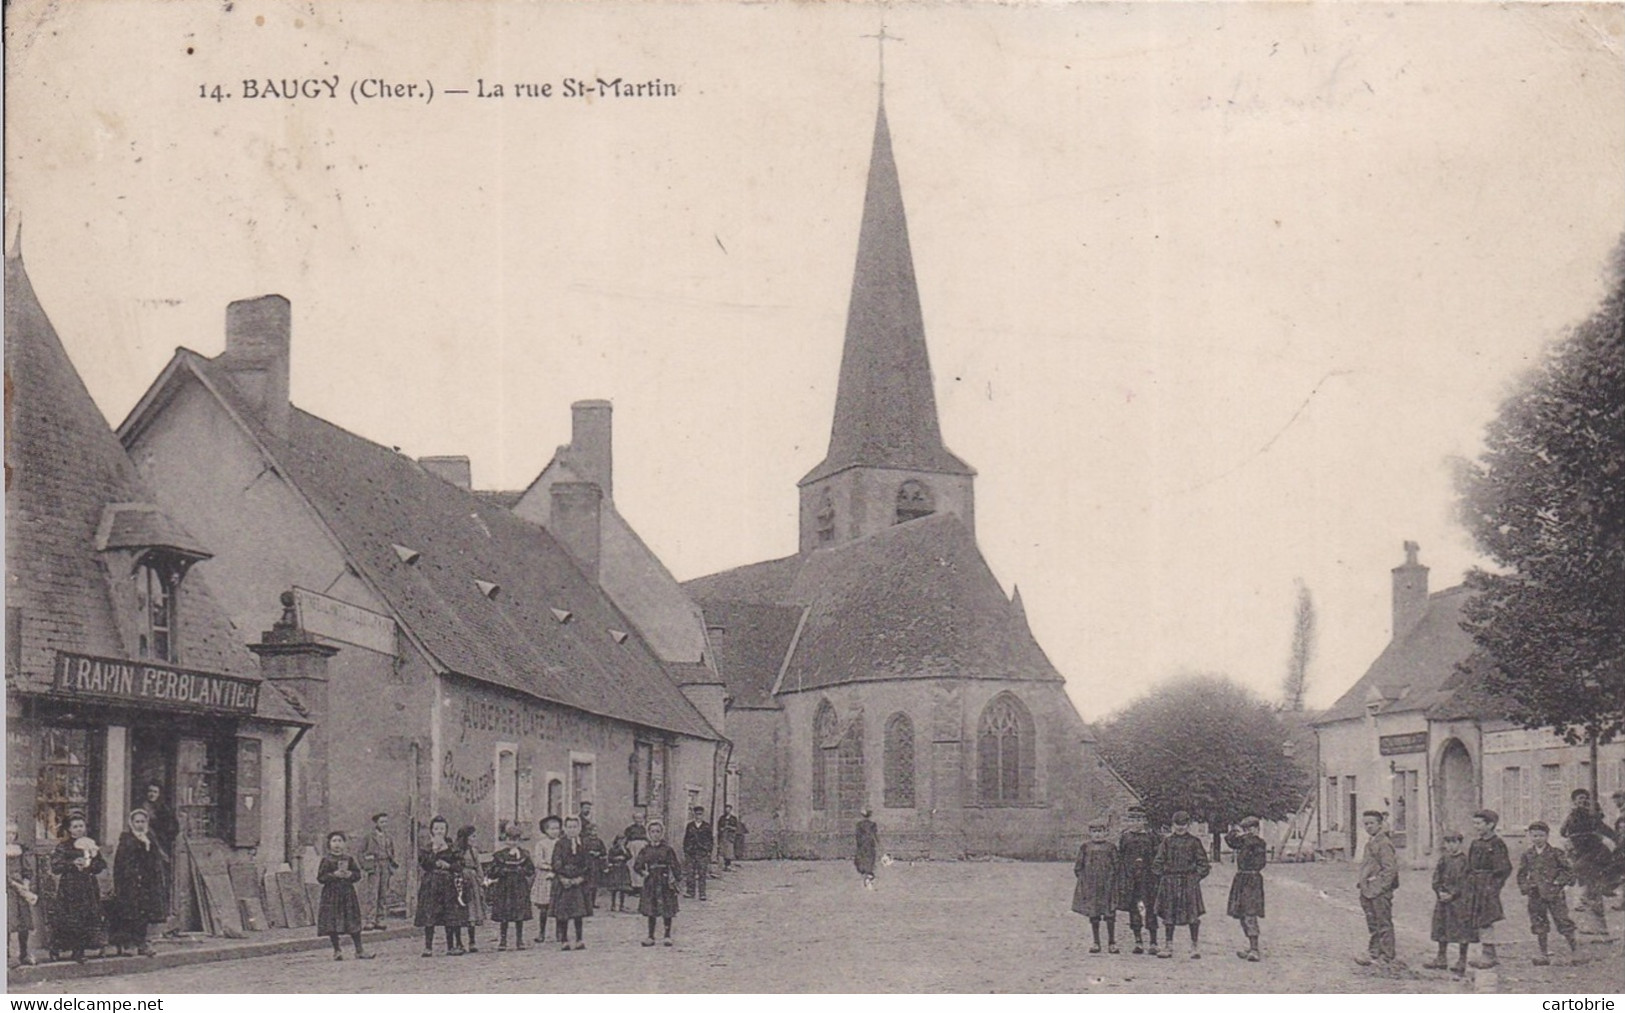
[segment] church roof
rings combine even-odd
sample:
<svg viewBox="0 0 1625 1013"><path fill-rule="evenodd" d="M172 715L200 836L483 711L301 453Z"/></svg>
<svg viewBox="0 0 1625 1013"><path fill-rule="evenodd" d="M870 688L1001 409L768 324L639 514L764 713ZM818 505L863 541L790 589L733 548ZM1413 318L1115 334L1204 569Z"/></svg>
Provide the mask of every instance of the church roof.
<svg viewBox="0 0 1625 1013"><path fill-rule="evenodd" d="M429 472L414 460L297 408L291 410L286 440L261 425L218 363L181 348L174 363L195 373L250 431L278 470L311 505L358 572L388 605L408 636L446 671L604 717L708 739L718 735L686 698L624 616L584 574L546 530ZM405 559L396 546L413 550Z"/></svg>
<svg viewBox="0 0 1625 1013"><path fill-rule="evenodd" d="M1421 712L1433 719L1495 717L1500 709L1483 689L1478 672L1459 672L1456 666L1474 654L1475 645L1470 635L1461 627L1462 609L1472 593L1463 585L1430 594L1423 614L1406 634L1389 642L1362 677L1313 723L1318 726L1366 716L1372 704L1379 714Z"/></svg>
<svg viewBox="0 0 1625 1013"><path fill-rule="evenodd" d="M830 443L826 458L800 481L804 485L850 467L863 466L970 475L975 471L947 449L942 439L901 191L883 101L877 115Z"/></svg>
<svg viewBox="0 0 1625 1013"><path fill-rule="evenodd" d="M988 567L967 527L953 514L938 514L892 527L849 543L700 579L685 585L708 612L730 603L729 592L755 589L766 593L745 602L805 606L807 615L791 645L775 692L792 692L855 682L923 678L1062 680ZM800 563L787 587L782 584L789 563ZM732 692L735 685L726 667L723 672Z"/></svg>
<svg viewBox="0 0 1625 1013"><path fill-rule="evenodd" d="M17 665L6 673L9 687L38 693L50 688L57 650L135 661L120 629L110 581L122 575L110 573L103 549L171 547L195 558L208 554L175 522L150 505L152 497L77 373L34 291L20 256L7 254L4 266L4 335L8 417L6 455L6 606L17 609L20 623L7 632L19 641L8 653ZM235 628L210 594L202 567L181 581L176 636L184 667L259 681L259 666L243 644L247 637ZM266 719L304 723L280 692L261 693L258 714Z"/></svg>
<svg viewBox="0 0 1625 1013"><path fill-rule="evenodd" d="M752 709L777 709L779 705L773 696L773 688L806 611L803 606L731 601L715 601L703 606L714 657L726 684L733 708Z"/></svg>

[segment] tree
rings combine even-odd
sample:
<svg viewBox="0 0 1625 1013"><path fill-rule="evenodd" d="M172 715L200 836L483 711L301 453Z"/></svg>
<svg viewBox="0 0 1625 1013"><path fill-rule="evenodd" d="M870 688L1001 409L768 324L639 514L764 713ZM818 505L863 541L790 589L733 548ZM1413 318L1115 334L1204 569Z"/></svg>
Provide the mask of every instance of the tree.
<svg viewBox="0 0 1625 1013"><path fill-rule="evenodd" d="M1151 820L1165 822L1181 808L1209 823L1217 856L1219 833L1248 814L1276 821L1296 812L1311 784L1283 747L1290 735L1270 703L1221 676L1188 676L1149 692L1104 723L1100 729L1101 750L1112 765L1142 797Z"/></svg>
<svg viewBox="0 0 1625 1013"><path fill-rule="evenodd" d="M1314 655L1316 627L1315 608L1310 590L1300 578L1297 583L1297 602L1294 616L1292 644L1287 673L1283 681L1283 708L1293 712L1302 712L1308 685L1308 669Z"/></svg>
<svg viewBox="0 0 1625 1013"><path fill-rule="evenodd" d="M1511 718L1530 728L1548 727L1571 743L1605 743L1625 731L1625 245L1615 250L1612 285L1598 310L1551 347L1487 426L1485 452L1475 461L1459 463L1457 479L1462 520L1482 551L1506 572L1471 571L1466 583L1475 593L1466 608L1464 624L1478 648L1462 670L1482 672L1485 688L1505 700ZM1591 773L1595 793L1596 762Z"/></svg>

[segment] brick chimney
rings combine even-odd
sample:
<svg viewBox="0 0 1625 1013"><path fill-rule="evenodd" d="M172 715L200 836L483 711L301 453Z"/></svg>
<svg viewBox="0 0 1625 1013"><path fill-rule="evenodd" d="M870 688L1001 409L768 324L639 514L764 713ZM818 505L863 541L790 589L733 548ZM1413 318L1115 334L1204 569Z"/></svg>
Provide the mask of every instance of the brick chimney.
<svg viewBox="0 0 1625 1013"><path fill-rule="evenodd" d="M272 294L253 299L236 301L229 304L226 313L226 350L215 359L223 366L257 418L276 436L287 439L290 411L289 394L291 304L283 296Z"/></svg>
<svg viewBox="0 0 1625 1013"><path fill-rule="evenodd" d="M598 484L583 482L556 482L550 487L551 513L547 529L566 550L586 575L596 584L599 580L601 507L603 496Z"/></svg>
<svg viewBox="0 0 1625 1013"><path fill-rule="evenodd" d="M464 490L471 490L472 486L470 457L462 455L448 455L444 456L427 456L418 458L418 463L428 472Z"/></svg>
<svg viewBox="0 0 1625 1013"><path fill-rule="evenodd" d="M584 400L572 403L572 432L569 457L570 466L582 480L595 483L606 499L613 499L612 480L612 404L606 400Z"/></svg>
<svg viewBox="0 0 1625 1013"><path fill-rule="evenodd" d="M1420 621L1427 608L1429 568L1418 562L1419 544L1407 540L1403 545L1406 556L1406 562L1392 570L1392 639L1397 640L1407 634Z"/></svg>

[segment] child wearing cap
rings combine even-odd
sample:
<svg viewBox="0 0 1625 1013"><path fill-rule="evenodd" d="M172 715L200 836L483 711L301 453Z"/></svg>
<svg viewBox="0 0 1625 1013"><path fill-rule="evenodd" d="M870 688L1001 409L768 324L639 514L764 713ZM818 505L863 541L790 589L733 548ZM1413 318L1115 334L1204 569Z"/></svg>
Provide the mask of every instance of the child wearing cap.
<svg viewBox="0 0 1625 1013"><path fill-rule="evenodd" d="M1469 944L1478 940L1477 934L1471 922L1470 900L1467 894L1467 859L1461 832L1448 831L1442 836L1443 852L1433 872L1432 885L1436 900L1433 911L1431 937L1438 945L1437 957L1422 966L1431 969L1442 970L1448 967L1448 947L1452 942L1459 946L1459 958L1452 970L1459 975L1465 972Z"/></svg>
<svg viewBox="0 0 1625 1013"><path fill-rule="evenodd" d="M1472 823L1475 836L1468 849L1467 878L1471 923L1478 935L1481 947L1481 959L1470 962L1472 966L1481 970L1497 966L1497 935L1495 923L1505 919L1500 894L1513 869L1506 843L1495 832L1500 816L1493 810L1485 809L1473 814Z"/></svg>
<svg viewBox="0 0 1625 1013"><path fill-rule="evenodd" d="M1072 905L1072 911L1089 918L1094 941L1088 952L1094 955L1101 952L1100 928L1103 918L1106 924L1109 952L1115 954L1120 952L1115 940L1115 913L1114 890L1118 859L1116 846L1107 838L1108 826L1104 820L1095 820L1089 826L1089 839L1081 846L1074 868L1076 882Z"/></svg>
<svg viewBox="0 0 1625 1013"><path fill-rule="evenodd" d="M1156 913L1156 879L1151 868L1162 839L1147 826L1144 809L1136 804L1127 810L1127 828L1120 834L1117 844L1119 867L1115 881L1117 910L1128 912L1130 928L1134 937L1133 954L1146 953L1143 945L1142 928L1148 926L1150 935L1150 956L1158 955L1159 924Z"/></svg>
<svg viewBox="0 0 1625 1013"><path fill-rule="evenodd" d="M1173 957L1173 930L1176 925L1188 925L1191 944L1191 959L1200 959L1199 940L1200 917L1205 913L1200 881L1210 873L1211 867L1204 843L1188 832L1190 817L1185 811L1176 811L1172 817L1172 832L1161 844L1153 862L1153 872L1158 878L1156 905L1157 915L1162 920L1168 945L1159 956L1165 958Z"/></svg>
<svg viewBox="0 0 1625 1013"><path fill-rule="evenodd" d="M1539 955L1532 960L1538 966L1550 965L1548 936L1552 922L1569 945L1571 953L1577 951L1576 927L1568 912L1563 888L1575 881L1574 873L1568 855L1548 843L1550 828L1545 822L1537 821L1527 827L1530 845L1520 858L1516 881L1520 892L1526 896L1532 931L1538 941Z"/></svg>
<svg viewBox="0 0 1625 1013"><path fill-rule="evenodd" d="M1237 952L1238 958L1254 962L1261 960L1259 948L1260 927L1258 922L1265 915L1265 897L1262 871L1267 861L1267 846L1258 831L1260 822L1256 816L1246 816L1239 824L1238 831L1226 834L1226 842L1236 855L1237 871L1231 885L1227 906L1228 916L1238 919L1248 942L1248 949Z"/></svg>

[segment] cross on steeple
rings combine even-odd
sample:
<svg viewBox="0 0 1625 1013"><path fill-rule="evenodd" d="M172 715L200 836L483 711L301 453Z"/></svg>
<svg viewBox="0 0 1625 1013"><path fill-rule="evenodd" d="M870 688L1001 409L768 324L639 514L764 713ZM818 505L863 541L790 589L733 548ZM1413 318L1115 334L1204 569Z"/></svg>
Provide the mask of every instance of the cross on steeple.
<svg viewBox="0 0 1625 1013"><path fill-rule="evenodd" d="M889 41L904 41L901 37L892 35L887 32L883 21L878 33L861 36L863 38L872 38L877 40L878 62L878 83L882 94L884 89L884 42Z"/></svg>

